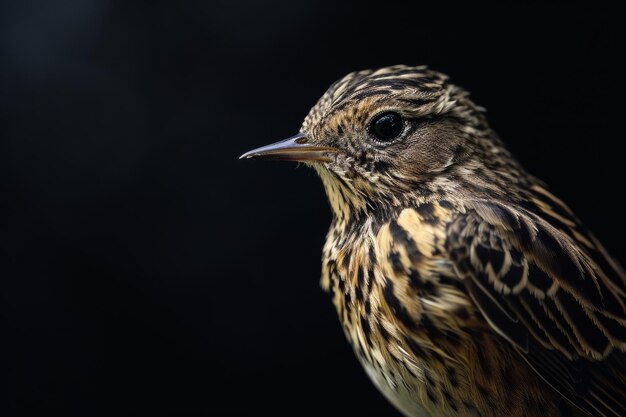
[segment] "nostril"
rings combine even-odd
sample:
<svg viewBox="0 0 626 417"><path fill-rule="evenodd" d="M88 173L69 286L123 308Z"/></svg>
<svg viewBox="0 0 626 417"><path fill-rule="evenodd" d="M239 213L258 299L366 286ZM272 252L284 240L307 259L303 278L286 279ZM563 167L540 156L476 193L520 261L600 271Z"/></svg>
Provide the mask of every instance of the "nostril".
<svg viewBox="0 0 626 417"><path fill-rule="evenodd" d="M304 135L294 140L295 143L299 144L303 144L308 143L308 138Z"/></svg>

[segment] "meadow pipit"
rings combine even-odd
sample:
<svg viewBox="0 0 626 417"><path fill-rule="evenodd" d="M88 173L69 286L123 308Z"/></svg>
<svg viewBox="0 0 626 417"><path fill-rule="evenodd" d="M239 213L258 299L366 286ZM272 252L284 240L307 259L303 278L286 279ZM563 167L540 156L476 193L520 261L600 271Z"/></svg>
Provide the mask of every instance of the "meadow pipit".
<svg viewBox="0 0 626 417"><path fill-rule="evenodd" d="M334 216L323 251L322 287L330 293L347 337L370 378L382 392L405 416L458 417L546 417L580 415L611 417L626 417L626 274L568 207L542 182L525 171L490 128L482 109L473 103L465 90L451 83L446 75L421 67L396 66L352 73L333 84L307 116L297 136L247 153L241 157L303 161L321 176Z"/></svg>

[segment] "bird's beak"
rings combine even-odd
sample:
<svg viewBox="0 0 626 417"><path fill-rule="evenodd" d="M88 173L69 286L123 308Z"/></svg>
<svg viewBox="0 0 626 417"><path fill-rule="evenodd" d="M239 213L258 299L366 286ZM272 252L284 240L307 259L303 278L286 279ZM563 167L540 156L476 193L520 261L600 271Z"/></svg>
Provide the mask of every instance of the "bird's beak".
<svg viewBox="0 0 626 417"><path fill-rule="evenodd" d="M326 162L330 161L329 153L335 153L339 150L335 148L309 144L307 137L301 133L282 141L265 146L247 152L240 156L240 159L260 159L290 161L321 161Z"/></svg>

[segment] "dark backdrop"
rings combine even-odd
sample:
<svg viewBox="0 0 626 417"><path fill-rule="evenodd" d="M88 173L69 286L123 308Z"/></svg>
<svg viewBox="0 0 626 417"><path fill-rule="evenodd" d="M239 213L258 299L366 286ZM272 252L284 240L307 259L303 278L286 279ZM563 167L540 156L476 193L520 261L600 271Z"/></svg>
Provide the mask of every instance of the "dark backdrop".
<svg viewBox="0 0 626 417"><path fill-rule="evenodd" d="M330 83L351 70L401 63L426 64L448 73L488 109L491 122L526 166L552 185L617 256L625 261L623 190L623 102L617 89L624 81L618 61L623 52L611 10L590 10L567 5L518 8L457 9L453 4L430 8L415 0L409 5L306 1L258 2L65 0L0 3L0 206L3 210L0 222L0 414L9 415L201 415L271 411L292 414L307 410L359 414L397 415L371 386L345 341L329 299L318 287L321 248L330 217L322 187L312 171L287 164L237 161L242 151L295 134L305 114Z"/></svg>

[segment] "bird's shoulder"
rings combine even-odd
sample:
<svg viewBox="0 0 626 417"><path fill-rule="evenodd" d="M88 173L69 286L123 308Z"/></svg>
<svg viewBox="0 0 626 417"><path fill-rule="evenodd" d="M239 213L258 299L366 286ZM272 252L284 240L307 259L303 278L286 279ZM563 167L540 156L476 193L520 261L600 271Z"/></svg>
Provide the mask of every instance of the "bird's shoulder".
<svg viewBox="0 0 626 417"><path fill-rule="evenodd" d="M500 327L495 320L504 320L509 331L503 335L525 350L528 333L547 346L560 351L569 358L583 357L593 359L603 359L615 348L626 350L626 335L623 328L626 323L626 276L616 260L611 257L596 238L590 233L566 205L543 187L534 185L529 191L527 198L514 204L495 200L467 201L465 213L458 215L448 224L446 234L446 249L473 300L496 329ZM517 336L505 317L518 317L523 324L521 333ZM557 328L545 329L544 312Z"/></svg>
<svg viewBox="0 0 626 417"><path fill-rule="evenodd" d="M591 416L620 416L626 413L623 399L626 394L626 376L623 369L626 347L626 275L621 267L564 203L540 184L529 187L524 197L513 202L498 200L471 200L466 202L464 213L458 215L448 224L446 234L446 249L473 302L493 329L510 343L539 375L566 398Z"/></svg>

